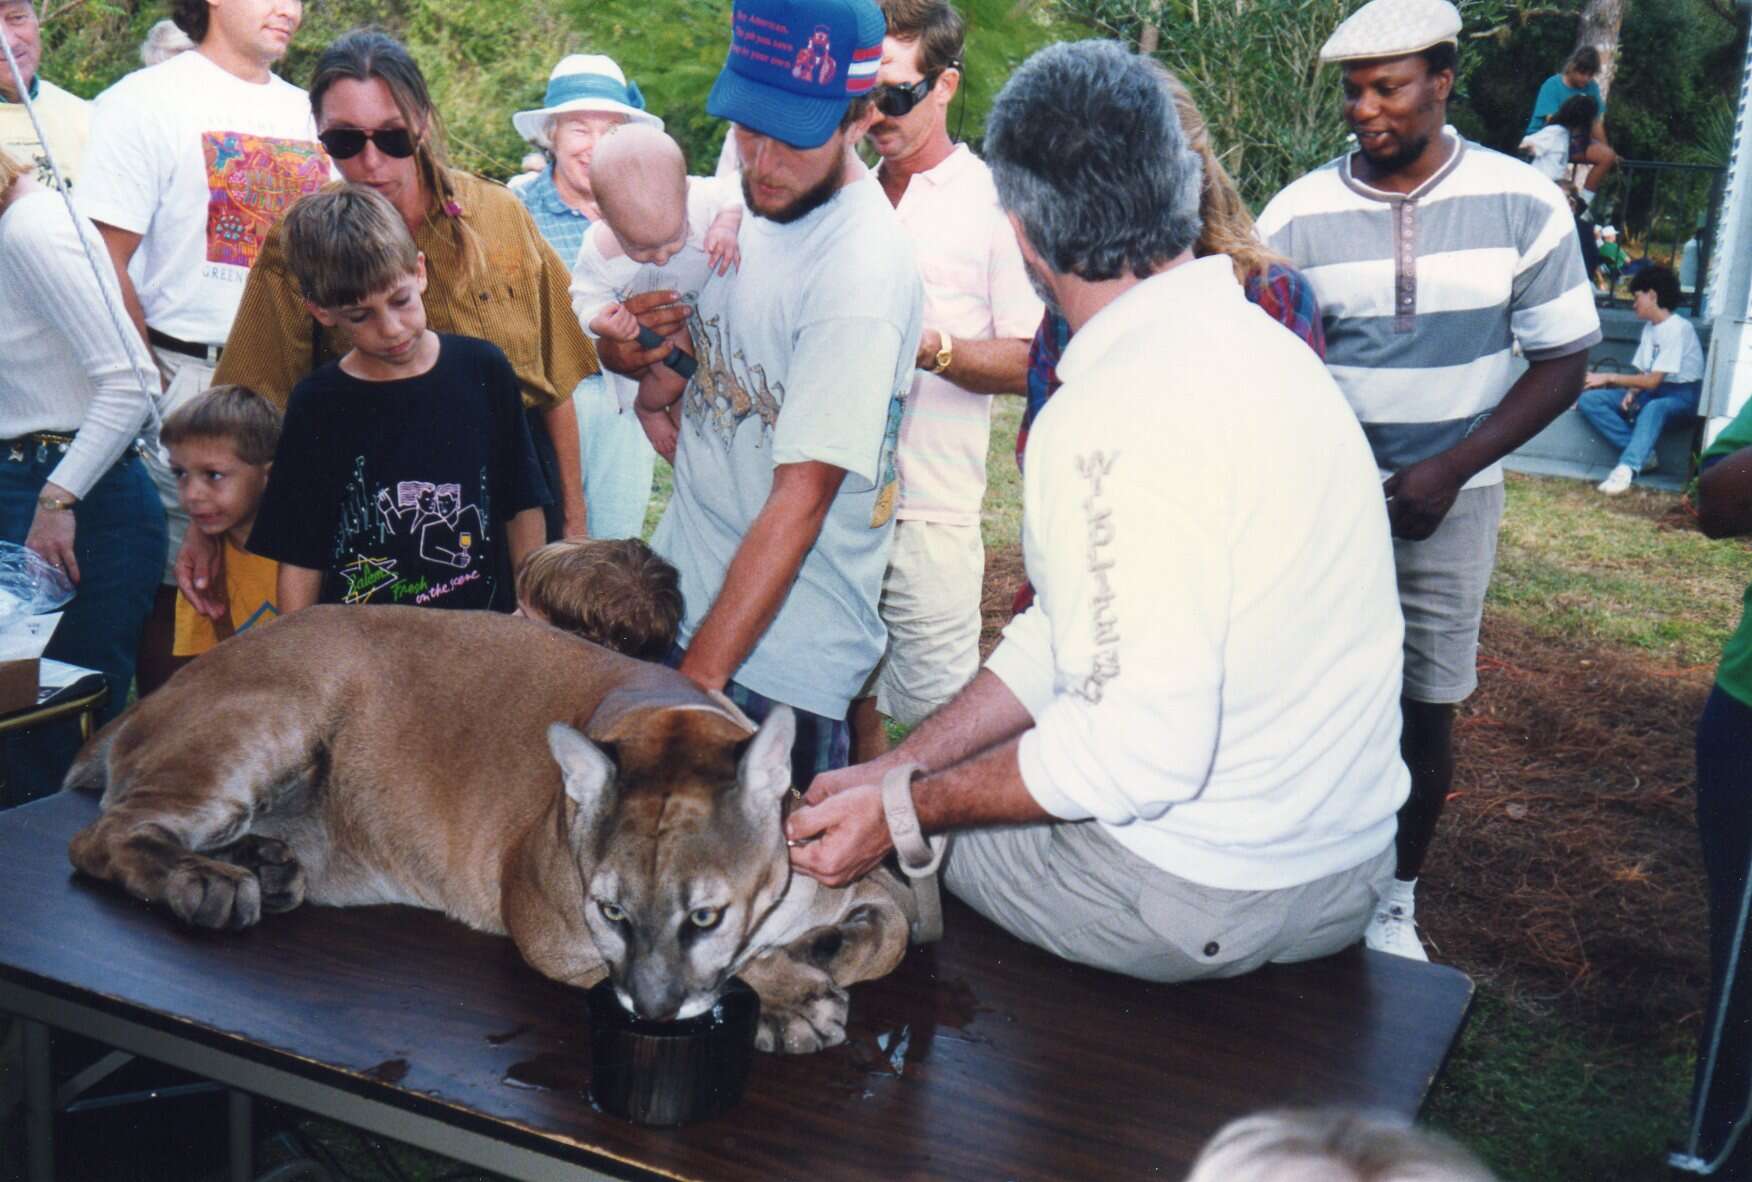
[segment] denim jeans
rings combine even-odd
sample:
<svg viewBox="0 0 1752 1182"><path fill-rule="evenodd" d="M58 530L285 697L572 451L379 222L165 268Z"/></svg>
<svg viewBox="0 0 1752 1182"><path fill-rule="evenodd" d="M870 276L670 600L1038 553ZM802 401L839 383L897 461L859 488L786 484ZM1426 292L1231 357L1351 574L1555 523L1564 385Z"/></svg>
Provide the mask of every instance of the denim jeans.
<svg viewBox="0 0 1752 1182"><path fill-rule="evenodd" d="M108 470L75 509L75 556L81 579L45 652L47 657L103 672L111 695L97 721L106 722L124 709L134 673L136 649L160 579L167 543L165 515L156 489L142 461L132 454ZM71 720L5 739L6 783L4 805L16 805L56 791L79 745L78 723ZM0 539L20 543L25 541L43 484L61 458L59 447L25 447L22 460L0 448Z"/></svg>
<svg viewBox="0 0 1752 1182"><path fill-rule="evenodd" d="M1709 1162L1721 1157L1732 1139L1736 1125L1744 1126L1748 1103L1752 1098L1752 942L1743 908L1749 862L1752 858L1752 709L1717 686L1713 689L1700 720L1697 735L1697 821L1707 881L1711 983L1709 1003L1704 1015L1687 1148ZM1741 1127L1737 1142L1717 1178L1752 1179L1752 1128Z"/></svg>
<svg viewBox="0 0 1752 1182"><path fill-rule="evenodd" d="M1576 408L1595 430L1621 451L1618 463L1640 474L1667 423L1673 418L1695 416L1699 409L1702 382L1677 383L1663 382L1652 390L1638 392L1634 403L1634 425L1627 423L1618 410L1624 393L1620 388L1609 387L1583 391Z"/></svg>
<svg viewBox="0 0 1752 1182"><path fill-rule="evenodd" d="M611 387L600 374L585 378L574 391L572 402L579 422L584 486L589 534L594 539L622 539L642 536L647 507L651 499L656 455L632 409L622 411Z"/></svg>

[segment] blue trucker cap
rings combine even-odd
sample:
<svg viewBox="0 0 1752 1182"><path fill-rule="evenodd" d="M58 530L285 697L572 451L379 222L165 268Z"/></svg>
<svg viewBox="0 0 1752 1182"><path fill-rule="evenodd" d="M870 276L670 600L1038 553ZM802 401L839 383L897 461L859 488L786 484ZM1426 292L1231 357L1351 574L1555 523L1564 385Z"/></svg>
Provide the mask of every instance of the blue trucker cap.
<svg viewBox="0 0 1752 1182"><path fill-rule="evenodd" d="M727 59L708 97L706 111L800 149L823 145L838 127L850 101L871 92L879 68L886 21L874 0L736 0L733 8L731 44Z"/></svg>

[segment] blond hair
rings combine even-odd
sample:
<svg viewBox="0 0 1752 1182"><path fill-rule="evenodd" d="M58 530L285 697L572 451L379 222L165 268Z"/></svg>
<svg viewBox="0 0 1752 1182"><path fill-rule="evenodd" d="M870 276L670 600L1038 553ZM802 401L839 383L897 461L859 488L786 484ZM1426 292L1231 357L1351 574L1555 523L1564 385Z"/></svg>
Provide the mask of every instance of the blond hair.
<svg viewBox="0 0 1752 1182"><path fill-rule="evenodd" d="M368 187L350 184L304 196L285 215L283 232L287 265L309 303L325 308L346 307L391 288L418 269L419 252L401 216L386 198Z"/></svg>
<svg viewBox="0 0 1752 1182"><path fill-rule="evenodd" d="M211 387L182 404L163 421L159 439L166 447L197 439L217 439L227 441L245 464L263 465L274 461L282 421L279 411L261 395L242 385L226 384Z"/></svg>
<svg viewBox="0 0 1752 1182"><path fill-rule="evenodd" d="M1287 264L1287 260L1267 248L1258 238L1253 217L1234 182L1212 148L1207 123L1187 88L1174 74L1161 67L1163 83L1173 99L1187 144L1202 159L1203 171L1200 199L1201 232L1192 249L1197 258L1221 253L1230 256L1237 280L1243 282L1263 274L1272 264Z"/></svg>
<svg viewBox="0 0 1752 1182"><path fill-rule="evenodd" d="M1492 1173L1467 1150L1444 1138L1417 1130L1404 1123L1345 1111L1279 1110L1239 1118L1222 1127L1205 1146L1184 1182L1496 1182Z"/></svg>
<svg viewBox="0 0 1752 1182"><path fill-rule="evenodd" d="M517 599L556 627L626 655L647 660L661 660L673 645L684 609L677 570L638 539L562 541L543 546L527 556L516 574Z"/></svg>

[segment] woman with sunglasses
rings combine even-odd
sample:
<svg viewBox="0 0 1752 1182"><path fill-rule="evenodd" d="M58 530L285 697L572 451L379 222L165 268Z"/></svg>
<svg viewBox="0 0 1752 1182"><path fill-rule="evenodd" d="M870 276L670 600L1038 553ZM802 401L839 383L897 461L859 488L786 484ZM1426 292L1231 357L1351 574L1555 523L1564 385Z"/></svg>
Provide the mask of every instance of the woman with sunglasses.
<svg viewBox="0 0 1752 1182"><path fill-rule="evenodd" d="M431 329L489 340L506 354L518 376L542 468L558 504L547 520L549 538L586 534L577 423L568 399L580 380L597 370L595 355L569 308L570 268L547 245L529 214L509 190L448 165L442 124L419 68L403 46L385 33L369 29L349 32L330 45L318 60L309 93L320 139L346 181L376 189L400 212L425 258L429 285L423 299ZM268 233L249 279L214 381L244 384L283 407L297 381L317 366L346 352L345 346L311 317L286 263L280 225ZM199 608L223 608L203 593L215 558L212 547L191 539L177 563L178 584Z"/></svg>

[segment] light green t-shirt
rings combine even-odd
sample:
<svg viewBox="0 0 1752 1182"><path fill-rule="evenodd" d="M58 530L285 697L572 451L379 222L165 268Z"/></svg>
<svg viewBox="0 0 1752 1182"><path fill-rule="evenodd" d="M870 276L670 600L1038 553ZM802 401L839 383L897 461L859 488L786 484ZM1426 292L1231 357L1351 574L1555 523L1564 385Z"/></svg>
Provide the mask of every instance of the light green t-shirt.
<svg viewBox="0 0 1752 1182"><path fill-rule="evenodd" d="M1748 585L1741 620L1736 631L1725 644L1716 680L1721 688L1745 705L1752 708L1752 585ZM1705 466L1752 444L1752 400L1748 402L1704 454L1701 460Z"/></svg>

